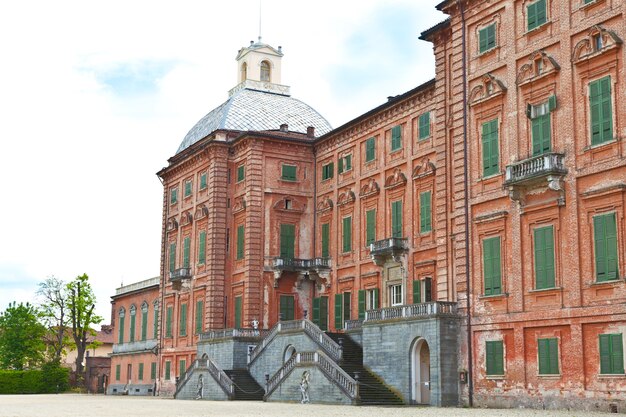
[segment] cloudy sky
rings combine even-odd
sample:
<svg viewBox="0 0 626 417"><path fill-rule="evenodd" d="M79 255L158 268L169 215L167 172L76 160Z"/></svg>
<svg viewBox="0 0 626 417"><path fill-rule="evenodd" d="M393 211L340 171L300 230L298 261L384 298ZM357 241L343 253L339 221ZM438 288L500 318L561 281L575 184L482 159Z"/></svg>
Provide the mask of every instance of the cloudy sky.
<svg viewBox="0 0 626 417"><path fill-rule="evenodd" d="M162 188L155 173L166 164L189 129L204 115L227 99L227 91L235 86L237 71L234 59L238 50L259 36L259 0L199 1L145 1L33 0L0 2L0 193L0 312L12 301L33 301L37 283L51 275L67 280L86 272L90 277L98 299L98 313L110 320L110 297L121 283L127 284L159 275ZM446 18L434 9L439 0L320 0L313 2L286 0L262 0L262 42L283 47L282 82L291 86L292 96L311 105L336 127L386 101L387 96L403 93L435 76L431 44L418 39L419 33Z"/></svg>

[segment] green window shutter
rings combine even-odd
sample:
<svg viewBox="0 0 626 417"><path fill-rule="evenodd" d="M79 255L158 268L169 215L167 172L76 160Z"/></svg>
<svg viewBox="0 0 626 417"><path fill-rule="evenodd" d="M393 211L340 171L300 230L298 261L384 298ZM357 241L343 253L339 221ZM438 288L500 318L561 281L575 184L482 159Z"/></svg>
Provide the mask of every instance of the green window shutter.
<svg viewBox="0 0 626 417"><path fill-rule="evenodd" d="M484 278L484 295L494 295L501 294L501 260L500 256L501 248L501 241L500 237L495 237L491 238L483 239L483 256Z"/></svg>
<svg viewBox="0 0 626 417"><path fill-rule="evenodd" d="M340 174L344 172L344 160L341 156L338 160L338 173Z"/></svg>
<svg viewBox="0 0 626 417"><path fill-rule="evenodd" d="M399 200L392 203L392 208L391 206L392 216L392 237L401 238L403 237L402 216L402 202L403 201Z"/></svg>
<svg viewBox="0 0 626 417"><path fill-rule="evenodd" d="M234 302L235 300L234 311L234 328L241 328L242 326L242 297L240 296L236 296Z"/></svg>
<svg viewBox="0 0 626 417"><path fill-rule="evenodd" d="M622 334L604 334L600 335L599 334L601 374L624 374L623 343L623 338Z"/></svg>
<svg viewBox="0 0 626 417"><path fill-rule="evenodd" d="M280 258L289 258L291 259L295 257L295 225L289 224L280 224Z"/></svg>
<svg viewBox="0 0 626 417"><path fill-rule="evenodd" d="M550 112L554 111L556 109L557 105L557 100L556 95L553 95L549 97L548 102L548 108Z"/></svg>
<svg viewBox="0 0 626 417"><path fill-rule="evenodd" d="M424 301L426 302L430 302L433 300L432 293L432 278L429 277L424 279Z"/></svg>
<svg viewBox="0 0 626 417"><path fill-rule="evenodd" d="M365 162L369 162L374 160L375 158L375 147L376 141L375 137L371 137L366 140L365 149L366 147L366 155Z"/></svg>
<svg viewBox="0 0 626 417"><path fill-rule="evenodd" d="M611 77L607 76L598 80L594 81L589 84L590 109L591 119L591 144L597 144L602 143L613 139L613 125L612 114L611 91Z"/></svg>
<svg viewBox="0 0 626 417"><path fill-rule="evenodd" d="M374 291L374 297L373 295L374 301L374 305L372 306L375 310L376 309L380 307L380 290L377 288L376 288L372 291Z"/></svg>
<svg viewBox="0 0 626 417"><path fill-rule="evenodd" d="M352 154L350 154L345 156L345 170L348 171L352 169Z"/></svg>
<svg viewBox="0 0 626 417"><path fill-rule="evenodd" d="M237 182L240 182L244 180L245 178L245 165L241 164L243 165L238 166L237 169Z"/></svg>
<svg viewBox="0 0 626 417"><path fill-rule="evenodd" d="M119 364L117 364L115 369L115 375L116 381L119 381L121 376L121 365Z"/></svg>
<svg viewBox="0 0 626 417"><path fill-rule="evenodd" d="M547 375L552 374L559 374L558 355L558 338L549 338L547 339L538 339L538 350L539 370L539 374Z"/></svg>
<svg viewBox="0 0 626 417"><path fill-rule="evenodd" d="M184 193L185 197L189 197L191 195L192 191L192 182L190 181L186 181L184 185L185 186L184 191Z"/></svg>
<svg viewBox="0 0 626 417"><path fill-rule="evenodd" d="M335 163L331 162L322 166L322 180L326 180L332 178L333 178L334 174L334 164Z"/></svg>
<svg viewBox="0 0 626 417"><path fill-rule="evenodd" d="M173 273L176 267L176 261L175 263L176 255L176 243L170 243L169 256L169 273Z"/></svg>
<svg viewBox="0 0 626 417"><path fill-rule="evenodd" d="M319 306L319 322L320 322L319 326L321 330L326 331L328 330L328 297L326 296L322 296L320 297Z"/></svg>
<svg viewBox="0 0 626 417"><path fill-rule="evenodd" d="M377 210L374 209L366 211L366 244L370 244L375 242L376 238L376 211Z"/></svg>
<svg viewBox="0 0 626 417"><path fill-rule="evenodd" d="M320 227L322 227L321 232L322 246L321 255L324 259L329 257L329 247L330 229L330 225L329 223L325 223Z"/></svg>
<svg viewBox="0 0 626 417"><path fill-rule="evenodd" d="M151 377L150 375L151 380L155 380L156 378L156 362L152 362L151 365Z"/></svg>
<svg viewBox="0 0 626 417"><path fill-rule="evenodd" d="M349 292L344 292L343 295L343 320L350 320L351 318L351 293Z"/></svg>
<svg viewBox="0 0 626 417"><path fill-rule="evenodd" d="M170 191L170 204L175 204L177 201L177 194L178 190L179 189L175 188Z"/></svg>
<svg viewBox="0 0 626 417"><path fill-rule="evenodd" d="M596 281L599 282L613 280L618 278L617 233L616 217L615 213L609 213L593 217L594 231L594 241L596 272Z"/></svg>
<svg viewBox="0 0 626 417"><path fill-rule="evenodd" d="M418 123L418 136L419 140L427 139L430 135L430 112L427 112L419 116Z"/></svg>
<svg viewBox="0 0 626 417"><path fill-rule="evenodd" d="M534 231L534 243L535 279L535 288L538 289L553 288L555 284L554 246L554 237L553 226L546 226L548 227L536 228Z"/></svg>
<svg viewBox="0 0 626 417"><path fill-rule="evenodd" d="M298 167L291 165L282 165L282 179L288 181L296 181L296 168Z"/></svg>
<svg viewBox="0 0 626 417"><path fill-rule="evenodd" d="M421 293L421 281L419 280L413 280L413 304L418 304L422 302Z"/></svg>
<svg viewBox="0 0 626 417"><path fill-rule="evenodd" d="M431 215L432 211L431 202L431 191L420 193L420 233L426 233L432 231L432 222Z"/></svg>
<svg viewBox="0 0 626 417"><path fill-rule="evenodd" d="M187 334L187 303L182 303L181 306L179 322L179 335L182 336L186 336Z"/></svg>
<svg viewBox="0 0 626 417"><path fill-rule="evenodd" d="M402 129L400 125L393 127L391 131L391 151L399 150L402 146Z"/></svg>
<svg viewBox="0 0 626 417"><path fill-rule="evenodd" d="M200 177L200 189L204 189L207 188L207 175L206 173L202 173Z"/></svg>
<svg viewBox="0 0 626 417"><path fill-rule="evenodd" d="M339 330L343 329L343 316L342 312L343 298L343 294L335 294L334 307L334 325L336 330Z"/></svg>
<svg viewBox="0 0 626 417"><path fill-rule="evenodd" d="M119 325L118 340L118 344L120 344L124 343L124 325L125 317L121 316L119 318Z"/></svg>
<svg viewBox="0 0 626 417"><path fill-rule="evenodd" d="M551 123L550 114L548 113L531 120L532 133L533 155L540 155L551 151Z"/></svg>
<svg viewBox="0 0 626 417"><path fill-rule="evenodd" d="M344 253L352 250L352 217L344 217L343 220L343 242L342 248Z"/></svg>
<svg viewBox="0 0 626 417"><path fill-rule="evenodd" d="M483 53L490 50L496 46L496 38L495 23L479 30L479 53Z"/></svg>
<svg viewBox="0 0 626 417"><path fill-rule="evenodd" d="M600 368L600 374L609 374L613 373L612 365L611 350L611 334L600 334L599 337Z"/></svg>
<svg viewBox="0 0 626 417"><path fill-rule="evenodd" d="M172 306L168 306L166 310L166 323L165 336L168 337L172 337L172 330L173 308Z"/></svg>
<svg viewBox="0 0 626 417"><path fill-rule="evenodd" d="M186 372L186 360L182 359L179 362L179 377L181 380L184 376Z"/></svg>
<svg viewBox="0 0 626 417"><path fill-rule="evenodd" d="M236 260L240 260L244 258L244 227L245 226L241 225L237 227L236 253Z"/></svg>
<svg viewBox="0 0 626 417"><path fill-rule="evenodd" d="M544 24L547 20L546 1L544 0L539 0L534 3L527 6L527 30L529 31Z"/></svg>
<svg viewBox="0 0 626 417"><path fill-rule="evenodd" d="M198 262L199 264L203 264L205 263L206 255L206 232L202 230L199 234L198 255Z"/></svg>
<svg viewBox="0 0 626 417"><path fill-rule="evenodd" d="M483 176L489 176L498 173L499 169L499 156L498 133L498 119L493 120L482 124L483 173Z"/></svg>
<svg viewBox="0 0 626 417"><path fill-rule="evenodd" d="M282 320L289 321L295 319L295 306L294 297L289 295L280 295L280 311Z"/></svg>
<svg viewBox="0 0 626 417"><path fill-rule="evenodd" d="M486 375L504 375L503 341L486 341Z"/></svg>
<svg viewBox="0 0 626 417"><path fill-rule="evenodd" d="M185 268L189 268L190 264L190 238L188 235L186 238L185 236L183 243L184 243L183 254L183 267Z"/></svg>
<svg viewBox="0 0 626 417"><path fill-rule="evenodd" d="M169 361L165 361L165 379L168 380L171 378L171 362Z"/></svg>
<svg viewBox="0 0 626 417"><path fill-rule="evenodd" d="M366 305L366 291L364 290L358 290L358 319L362 321L365 317Z"/></svg>
<svg viewBox="0 0 626 417"><path fill-rule="evenodd" d="M195 320L195 334L199 334L202 333L203 323L203 301L199 299L196 303Z"/></svg>
<svg viewBox="0 0 626 417"><path fill-rule="evenodd" d="M147 308L144 312L142 309L142 314L141 333L141 340L143 341L147 340L147 333L148 317L148 313Z"/></svg>
<svg viewBox="0 0 626 417"><path fill-rule="evenodd" d="M319 328L320 324L320 299L319 297L315 297L314 299L313 297L312 312L312 319L313 323L317 325Z"/></svg>
<svg viewBox="0 0 626 417"><path fill-rule="evenodd" d="M138 366L138 380L143 380L144 364L145 363L139 363Z"/></svg>
<svg viewBox="0 0 626 417"><path fill-rule="evenodd" d="M153 337L155 340L158 336L158 310L155 305L154 309L153 320Z"/></svg>

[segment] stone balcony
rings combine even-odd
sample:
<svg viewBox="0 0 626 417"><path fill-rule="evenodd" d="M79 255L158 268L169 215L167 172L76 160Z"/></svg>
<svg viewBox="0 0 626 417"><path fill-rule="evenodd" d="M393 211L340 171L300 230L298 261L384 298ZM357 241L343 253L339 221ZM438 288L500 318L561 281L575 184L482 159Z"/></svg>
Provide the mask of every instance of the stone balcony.
<svg viewBox="0 0 626 417"><path fill-rule="evenodd" d="M157 342L156 338L151 340L137 341L113 345L113 355L122 354L149 352L156 354Z"/></svg>
<svg viewBox="0 0 626 417"><path fill-rule="evenodd" d="M189 282L192 277L192 271L190 267L186 267L176 269L170 273L170 281L172 284L172 289L177 291L181 289L183 286L187 287L190 285Z"/></svg>
<svg viewBox="0 0 626 417"><path fill-rule="evenodd" d="M328 284L331 267L331 258L325 258L301 259L295 258L277 257L272 259L271 268L274 272L274 286L278 287L278 281L281 277L283 272L298 272L298 280L297 284L299 287L304 279L312 279L319 285L323 285Z"/></svg>
<svg viewBox="0 0 626 417"><path fill-rule="evenodd" d="M522 204L524 196L524 192L529 189L545 186L549 189L560 193L560 203L564 203L564 196L563 179L567 172L564 162L564 154L558 153L547 153L523 160L506 167L504 186L508 189L511 199L518 201Z"/></svg>
<svg viewBox="0 0 626 417"><path fill-rule="evenodd" d="M397 262L400 262L400 257L408 251L408 239L392 237L374 242L369 245L370 255L375 264L381 266L390 258Z"/></svg>

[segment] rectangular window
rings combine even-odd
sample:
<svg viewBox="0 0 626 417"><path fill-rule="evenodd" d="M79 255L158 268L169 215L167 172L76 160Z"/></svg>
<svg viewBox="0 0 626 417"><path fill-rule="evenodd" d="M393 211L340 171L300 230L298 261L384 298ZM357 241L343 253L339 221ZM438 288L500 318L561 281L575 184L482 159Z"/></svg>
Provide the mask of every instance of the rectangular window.
<svg viewBox="0 0 626 417"><path fill-rule="evenodd" d="M203 325L203 301L199 299L196 303L195 320L195 334L198 334L202 333Z"/></svg>
<svg viewBox="0 0 626 417"><path fill-rule="evenodd" d="M313 323L317 325L320 329L324 331L328 330L328 296L321 296L313 299Z"/></svg>
<svg viewBox="0 0 626 417"><path fill-rule="evenodd" d="M343 173L352 170L352 154L350 154L339 158L338 165L338 173Z"/></svg>
<svg viewBox="0 0 626 417"><path fill-rule="evenodd" d="M144 368L144 364L143 363L139 363L138 366L138 380L142 381L143 379Z"/></svg>
<svg viewBox="0 0 626 417"><path fill-rule="evenodd" d="M398 200L391 203L391 217L392 233L392 237L399 238L403 238L403 232L402 209L402 201Z"/></svg>
<svg viewBox="0 0 626 417"><path fill-rule="evenodd" d="M190 237L188 236L186 237L185 237L183 242L184 246L183 251L183 267L185 268L189 268L190 264Z"/></svg>
<svg viewBox="0 0 626 417"><path fill-rule="evenodd" d="M539 363L538 366L540 375L550 375L559 374L558 353L558 338L547 338L545 339L538 339L538 359Z"/></svg>
<svg viewBox="0 0 626 417"><path fill-rule="evenodd" d="M392 306L402 305L402 287L401 283L396 285L392 285L390 288L390 302Z"/></svg>
<svg viewBox="0 0 626 417"><path fill-rule="evenodd" d="M281 320L289 321L295 319L295 300L293 296L289 295L280 295L280 308Z"/></svg>
<svg viewBox="0 0 626 417"><path fill-rule="evenodd" d="M365 162L369 162L374 160L375 159L376 139L375 137L371 137L366 140L365 147L365 152L366 156L365 158Z"/></svg>
<svg viewBox="0 0 626 417"><path fill-rule="evenodd" d="M486 341L486 375L504 375L504 362L503 341Z"/></svg>
<svg viewBox="0 0 626 417"><path fill-rule="evenodd" d="M484 295L496 295L501 294L501 241L500 237L495 237L491 238L487 238L483 240L483 246L484 290Z"/></svg>
<svg viewBox="0 0 626 417"><path fill-rule="evenodd" d="M402 129L400 125L393 127L391 131L391 150L392 152L401 148L402 146Z"/></svg>
<svg viewBox="0 0 626 417"><path fill-rule="evenodd" d="M431 131L430 133L431 128L430 123L430 112L427 112L419 116L418 123L418 140L422 140L430 137Z"/></svg>
<svg viewBox="0 0 626 417"><path fill-rule="evenodd" d="M205 172L200 175L200 190L206 189L207 187L207 173Z"/></svg>
<svg viewBox="0 0 626 417"><path fill-rule="evenodd" d="M534 247L535 277L535 288L539 289L554 288L555 284L554 242L554 230L553 226L548 226L534 229Z"/></svg>
<svg viewBox="0 0 626 417"><path fill-rule="evenodd" d="M329 250L330 228L330 224L328 223L324 223L321 227L321 240L322 238L321 246L322 244L321 251L321 255L324 259L329 257Z"/></svg>
<svg viewBox="0 0 626 417"><path fill-rule="evenodd" d="M152 362L151 365L151 377L150 375L151 380L155 380L156 378L156 362Z"/></svg>
<svg viewBox="0 0 626 417"><path fill-rule="evenodd" d="M186 336L187 332L187 305L188 304L185 303L181 304L179 322L179 335L182 336Z"/></svg>
<svg viewBox="0 0 626 417"><path fill-rule="evenodd" d="M343 295L343 318L344 322L347 320L351 320L351 292L344 292Z"/></svg>
<svg viewBox="0 0 626 417"><path fill-rule="evenodd" d="M121 377L121 365L119 364L117 364L115 370L115 375L116 381L119 381Z"/></svg>
<svg viewBox="0 0 626 417"><path fill-rule="evenodd" d="M237 167L237 181L235 182L240 182L244 180L245 178L245 167L243 164Z"/></svg>
<svg viewBox="0 0 626 417"><path fill-rule="evenodd" d="M236 260L240 260L244 258L244 227L245 226L241 225L237 227L236 252Z"/></svg>
<svg viewBox="0 0 626 417"><path fill-rule="evenodd" d="M624 374L623 338L621 334L601 334L599 337L600 361L600 374Z"/></svg>
<svg viewBox="0 0 626 417"><path fill-rule="evenodd" d="M171 362L169 361L165 361L165 379L168 380L171 378Z"/></svg>
<svg viewBox="0 0 626 417"><path fill-rule="evenodd" d="M527 6L527 31L530 31L546 23L547 19L546 0L539 0Z"/></svg>
<svg viewBox="0 0 626 417"><path fill-rule="evenodd" d="M619 278L618 271L617 238L616 213L610 213L602 215L593 216L594 238L594 251L596 270L596 281L599 282L614 280Z"/></svg>
<svg viewBox="0 0 626 417"><path fill-rule="evenodd" d="M235 301L234 310L234 328L241 328L242 326L242 298L241 296L237 296L234 300Z"/></svg>
<svg viewBox="0 0 626 417"><path fill-rule="evenodd" d="M432 278L430 277L425 277L427 278L423 279L424 285L424 295L423 293L424 302L430 302L433 300L432 291Z"/></svg>
<svg viewBox="0 0 626 417"><path fill-rule="evenodd" d="M374 243L376 239L376 211L377 210L374 209L366 211L366 244L368 245Z"/></svg>
<svg viewBox="0 0 626 417"><path fill-rule="evenodd" d="M166 320L165 337L171 338L172 336L172 327L173 311L173 307L169 305L166 309Z"/></svg>
<svg viewBox="0 0 626 417"><path fill-rule="evenodd" d="M498 132L498 119L495 119L482 124L482 139L483 161L483 176L490 176L498 173L499 169L499 155Z"/></svg>
<svg viewBox="0 0 626 417"><path fill-rule="evenodd" d="M322 181L332 178L333 178L334 172L334 164L335 163L331 162L322 166Z"/></svg>
<svg viewBox="0 0 626 417"><path fill-rule="evenodd" d="M428 191L420 193L420 233L427 233L432 231L432 222L431 215L432 211L431 204L431 191Z"/></svg>
<svg viewBox="0 0 626 417"><path fill-rule="evenodd" d="M295 225L291 224L280 224L280 258L286 258L293 259L295 256Z"/></svg>
<svg viewBox="0 0 626 417"><path fill-rule="evenodd" d="M176 267L176 243L170 243L169 254L169 273L173 273Z"/></svg>
<svg viewBox="0 0 626 417"><path fill-rule="evenodd" d="M188 180L190 181L185 181L184 186L184 196L185 198L191 196L192 192L192 181Z"/></svg>
<svg viewBox="0 0 626 417"><path fill-rule="evenodd" d="M170 192L170 204L176 204L177 202L177 198L178 190L177 188L173 188Z"/></svg>
<svg viewBox="0 0 626 417"><path fill-rule="evenodd" d="M343 219L343 231L342 229L343 234L342 251L344 253L352 251L352 220L351 216L344 218Z"/></svg>
<svg viewBox="0 0 626 417"><path fill-rule="evenodd" d="M379 292L380 292L378 288L376 288L372 289L366 290L366 310L378 309L379 307Z"/></svg>
<svg viewBox="0 0 626 417"><path fill-rule="evenodd" d="M186 360L182 359L179 362L179 377L180 379L184 378L186 371Z"/></svg>
<svg viewBox="0 0 626 417"><path fill-rule="evenodd" d="M343 302L343 294L335 294L334 305L334 325L336 330L343 329L343 316L342 312Z"/></svg>
<svg viewBox="0 0 626 417"><path fill-rule="evenodd" d="M281 179L287 181L296 181L296 171L297 167L293 165L287 165L283 164L282 166L282 170Z"/></svg>
<svg viewBox="0 0 626 417"><path fill-rule="evenodd" d="M613 140L613 126L612 113L611 90L611 77L607 76L589 83L590 116L591 128L591 144L593 145L602 143Z"/></svg>
<svg viewBox="0 0 626 417"><path fill-rule="evenodd" d="M206 231L202 231L199 233L198 252L198 264L203 264L205 263L206 255Z"/></svg>
<svg viewBox="0 0 626 417"><path fill-rule="evenodd" d="M495 23L484 28L479 30L479 53L483 53L492 49L496 46L496 27Z"/></svg>
<svg viewBox="0 0 626 417"><path fill-rule="evenodd" d="M358 290L358 319L362 321L365 317L366 305L366 291L364 290Z"/></svg>
<svg viewBox="0 0 626 417"><path fill-rule="evenodd" d="M550 114L546 114L531 120L531 124L532 136L533 156L540 155L551 151L551 121Z"/></svg>

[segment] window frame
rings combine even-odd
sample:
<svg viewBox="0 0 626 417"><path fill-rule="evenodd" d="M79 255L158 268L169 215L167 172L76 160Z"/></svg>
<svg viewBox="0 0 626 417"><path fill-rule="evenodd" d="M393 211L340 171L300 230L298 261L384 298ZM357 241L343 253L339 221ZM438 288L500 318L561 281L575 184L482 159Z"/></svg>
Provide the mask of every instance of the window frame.
<svg viewBox="0 0 626 417"><path fill-rule="evenodd" d="M617 212L612 211L607 213L600 213L592 216L593 246L593 251L594 273L596 283L610 282L615 281L620 279L619 270L619 234L617 221L618 219ZM607 220L612 218L611 225L615 229L610 231L614 234L607 237ZM604 241L603 257L599 258L598 240ZM602 218L603 228L603 236L599 236L598 226ZM599 264L601 259L604 259L604 264L603 266L604 272L600 272ZM609 247L609 240L615 241ZM614 269L611 269L611 262L614 262ZM605 275L603 278L601 274Z"/></svg>
<svg viewBox="0 0 626 417"><path fill-rule="evenodd" d="M390 152L394 152L399 150L402 149L402 125L397 125L393 127L392 127L390 132Z"/></svg>
<svg viewBox="0 0 626 417"><path fill-rule="evenodd" d="M549 22L548 15L548 0L538 0L526 5L526 32L528 33L533 31L543 26ZM543 19L540 23L537 16L540 11L538 9L538 4L543 4ZM534 21L531 28L531 8L534 15L535 23ZM541 16L541 14L538 15Z"/></svg>
<svg viewBox="0 0 626 417"><path fill-rule="evenodd" d="M481 124L482 166L482 178L486 178L498 175L500 174L500 159L499 155L500 151L499 130L499 118L497 117L482 123ZM487 150L489 151L488 156L487 155Z"/></svg>
<svg viewBox="0 0 626 417"><path fill-rule="evenodd" d="M431 113L432 112L428 111L421 114L418 118L418 140L421 141L425 140L431 137Z"/></svg>
<svg viewBox="0 0 626 417"><path fill-rule="evenodd" d="M324 164L323 163L321 172L322 176L321 181L326 181L332 179L334 176L334 162L331 161L326 164Z"/></svg>
<svg viewBox="0 0 626 417"><path fill-rule="evenodd" d="M534 287L536 290L551 289L556 287L556 266L555 229L553 225L544 226L533 228L533 260L534 266L533 270L534 274ZM551 242L551 246L539 245L539 239L541 234L546 234L548 230L550 230ZM538 260L538 255L543 252L544 259L541 264ZM549 259L545 258L549 250L551 258L551 268L549 264ZM545 270L551 270L551 276ZM541 271L545 276L540 276ZM547 236L543 236L544 242Z"/></svg>
<svg viewBox="0 0 626 417"><path fill-rule="evenodd" d="M616 333L614 334L599 334L598 336L599 348L600 368L599 375L625 375L624 364L624 350L623 333ZM603 339L608 341L606 348L609 351L603 354ZM619 348L618 352L614 352L615 346L614 340L619 341ZM606 361L608 361L608 369L605 368ZM614 362L618 361L618 363Z"/></svg>
<svg viewBox="0 0 626 417"><path fill-rule="evenodd" d="M489 52L497 47L497 37L496 24L495 22L485 26L478 30L478 39L479 55ZM493 41L491 42L490 38L493 38Z"/></svg>
<svg viewBox="0 0 626 417"><path fill-rule="evenodd" d="M174 205L177 204L178 200L178 187L172 187L170 190L170 205Z"/></svg>
<svg viewBox="0 0 626 417"><path fill-rule="evenodd" d="M368 163L373 161L376 160L376 137L374 136L369 138L365 141L365 163Z"/></svg>
<svg viewBox="0 0 626 417"><path fill-rule="evenodd" d="M296 182L297 180L297 165L285 164L281 164L281 180L286 181L292 182ZM288 168L289 170L293 169L293 175L288 175L286 174L291 174L284 171Z"/></svg>
<svg viewBox="0 0 626 417"><path fill-rule="evenodd" d="M237 166L237 172L236 183L240 183L244 181L245 179L245 164L242 164Z"/></svg>
<svg viewBox="0 0 626 417"><path fill-rule="evenodd" d="M613 91L612 84L612 75L607 75L593 80L588 83L589 105L589 122L590 146L600 146L615 140ZM594 105L598 107L598 113L599 120L594 122ZM606 82L607 88L606 97L602 90L602 83ZM594 139L594 125L597 125L597 139ZM595 86L600 94L592 95L592 91ZM594 104L593 100L597 98L598 102ZM604 128L607 124L609 129ZM609 115L605 116L605 111ZM606 109L602 106L607 105Z"/></svg>
<svg viewBox="0 0 626 417"><path fill-rule="evenodd" d="M192 194L193 182L190 178L189 180L184 181L184 198L188 198L191 197Z"/></svg>
<svg viewBox="0 0 626 417"><path fill-rule="evenodd" d="M551 376L560 375L559 345L559 341L558 337L546 337L544 338L537 338L537 370L539 376ZM542 355L547 362L547 370L542 365ZM545 352L542 354L542 350Z"/></svg>
<svg viewBox="0 0 626 417"><path fill-rule="evenodd" d="M502 289L502 240L501 236L494 236L490 237L482 238L482 251L483 273L483 296L498 296L503 294ZM496 273L495 262L496 256L491 253L491 251L496 248L498 249L497 264L497 275ZM492 263L490 272L493 272L493 275L488 275L488 260ZM488 251L488 244L495 243L497 241L497 245L493 244L493 247L489 249L489 254ZM494 278L498 280L497 286L494 280ZM488 286L488 278L490 282Z"/></svg>
<svg viewBox="0 0 626 417"><path fill-rule="evenodd" d="M505 369L504 340L490 340L485 342L485 374L489 377L501 377L505 375Z"/></svg>
<svg viewBox="0 0 626 417"><path fill-rule="evenodd" d="M403 305L403 291L404 291L402 283L396 283L398 284L393 284L389 286L390 301L390 306L394 307Z"/></svg>

